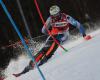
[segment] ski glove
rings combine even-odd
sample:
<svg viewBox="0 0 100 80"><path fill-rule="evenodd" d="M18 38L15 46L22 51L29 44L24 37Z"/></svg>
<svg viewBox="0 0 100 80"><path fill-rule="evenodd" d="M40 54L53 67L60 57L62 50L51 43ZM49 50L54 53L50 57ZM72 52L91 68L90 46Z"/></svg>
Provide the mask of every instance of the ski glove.
<svg viewBox="0 0 100 80"><path fill-rule="evenodd" d="M85 35L87 36L84 36L85 41L86 40L90 40L92 37L89 35Z"/></svg>

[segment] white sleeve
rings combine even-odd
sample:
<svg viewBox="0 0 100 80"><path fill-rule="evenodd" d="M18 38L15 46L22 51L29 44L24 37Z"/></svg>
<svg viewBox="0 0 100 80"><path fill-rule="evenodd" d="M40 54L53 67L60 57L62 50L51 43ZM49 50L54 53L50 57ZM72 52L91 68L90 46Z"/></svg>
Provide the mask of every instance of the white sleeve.
<svg viewBox="0 0 100 80"><path fill-rule="evenodd" d="M75 27L79 29L79 31L82 35L86 35L85 32L85 30L82 24L81 24L76 20L70 16L66 17L69 18L67 20L71 25L72 23L73 27Z"/></svg>
<svg viewBox="0 0 100 80"><path fill-rule="evenodd" d="M52 19L50 17L46 21L45 25L43 26L42 31L43 34L47 34L48 33L47 31L46 28L49 29L51 27L50 20ZM47 27L45 28L45 27ZM45 26L46 25L46 26Z"/></svg>

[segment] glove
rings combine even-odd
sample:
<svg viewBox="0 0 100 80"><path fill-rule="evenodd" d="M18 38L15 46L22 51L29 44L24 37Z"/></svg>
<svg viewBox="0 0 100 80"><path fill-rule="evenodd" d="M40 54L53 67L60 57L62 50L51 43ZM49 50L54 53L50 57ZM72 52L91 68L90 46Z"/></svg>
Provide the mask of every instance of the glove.
<svg viewBox="0 0 100 80"><path fill-rule="evenodd" d="M87 36L84 36L85 41L86 40L90 40L92 37L89 35L85 35Z"/></svg>

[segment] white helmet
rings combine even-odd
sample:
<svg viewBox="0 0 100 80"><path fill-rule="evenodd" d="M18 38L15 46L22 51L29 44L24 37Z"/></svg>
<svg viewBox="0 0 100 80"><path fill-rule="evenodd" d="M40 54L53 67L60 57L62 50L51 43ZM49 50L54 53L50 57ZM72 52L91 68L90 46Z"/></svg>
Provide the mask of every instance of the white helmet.
<svg viewBox="0 0 100 80"><path fill-rule="evenodd" d="M50 16L51 14L52 16L58 14L60 12L60 8L56 5L52 6L51 5L49 12L50 12Z"/></svg>

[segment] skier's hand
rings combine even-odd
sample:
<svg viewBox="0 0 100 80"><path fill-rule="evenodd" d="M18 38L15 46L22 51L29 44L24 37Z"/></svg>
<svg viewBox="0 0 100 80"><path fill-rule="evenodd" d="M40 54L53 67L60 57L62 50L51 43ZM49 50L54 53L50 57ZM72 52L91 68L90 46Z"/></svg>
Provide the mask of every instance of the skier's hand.
<svg viewBox="0 0 100 80"><path fill-rule="evenodd" d="M86 40L90 40L92 37L89 35L85 35L87 36L84 36L85 41Z"/></svg>

